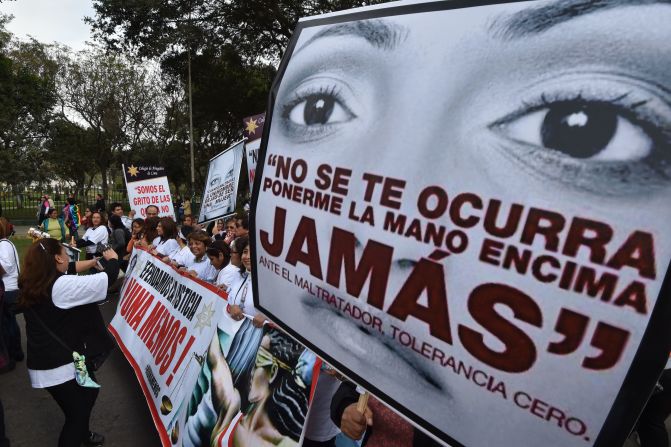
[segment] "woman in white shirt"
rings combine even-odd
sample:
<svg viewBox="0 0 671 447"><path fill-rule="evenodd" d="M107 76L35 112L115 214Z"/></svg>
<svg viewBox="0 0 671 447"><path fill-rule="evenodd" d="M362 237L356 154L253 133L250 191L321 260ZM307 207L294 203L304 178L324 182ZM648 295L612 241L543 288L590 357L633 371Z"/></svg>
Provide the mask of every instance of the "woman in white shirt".
<svg viewBox="0 0 671 447"><path fill-rule="evenodd" d="M192 231L188 236L188 243L191 255L179 256L171 263L182 271L187 272L193 276L210 283L214 281L217 275L217 271L212 265L206 253L207 247L211 241L210 236L204 230Z"/></svg>
<svg viewBox="0 0 671 447"><path fill-rule="evenodd" d="M86 356L90 379L95 381L90 360L111 350L114 345L108 334L97 303L105 299L108 287L116 278L119 271L118 256L111 248L103 252L105 272L81 276L71 275L78 266L71 270L69 256L64 246L54 239L49 238L37 241L28 250L25 257L25 266L19 278L20 293L19 304L24 311L28 346L27 365L32 387L46 389L64 413L65 421L58 440L58 447L101 446L104 442L104 437L89 430L90 414L99 391L97 384L87 381L79 384L76 378L76 370L73 361L73 351Z"/></svg>
<svg viewBox="0 0 671 447"><path fill-rule="evenodd" d="M158 236L152 241L153 248L151 252L156 256L165 257L172 257L181 249L176 239L177 237L177 227L175 222L169 217L161 217L157 227L157 232Z"/></svg>
<svg viewBox="0 0 671 447"><path fill-rule="evenodd" d="M97 244L102 244L104 245L108 243L109 234L107 226L101 213L97 211L92 213L91 218L91 227L87 229L83 237L75 243L77 247L85 247L86 251L86 259L92 259L97 249Z"/></svg>
<svg viewBox="0 0 671 447"><path fill-rule="evenodd" d="M230 244L230 261L228 266L224 267L222 275L226 275L222 279L224 284L228 285L235 276L239 274L239 268L242 266L241 253L238 248L238 245L242 246L246 246L248 243L248 237L242 237L240 238L235 238Z"/></svg>
<svg viewBox="0 0 671 447"><path fill-rule="evenodd" d="M222 240L218 240L209 245L206 252L211 264L218 271L214 284L218 287L226 290L234 276L237 275L237 270L234 266L232 272L230 269L226 272L227 267L230 267L230 247Z"/></svg>
<svg viewBox="0 0 671 447"><path fill-rule="evenodd" d="M252 322L255 327L262 327L267 318L255 308L253 298L251 272L252 272L250 246L247 238L241 238L236 239L236 249L241 250L241 259L242 263L236 276L227 290L228 296L228 304L227 309L229 313L234 320L241 320L245 317L252 317Z"/></svg>
<svg viewBox="0 0 671 447"><path fill-rule="evenodd" d="M180 248L178 251L174 252L171 256L162 257L162 261L176 265L178 260L186 259L186 257L192 255L187 242L187 236L192 232L192 227L183 226L178 233L176 240Z"/></svg>
<svg viewBox="0 0 671 447"><path fill-rule="evenodd" d="M13 361L22 361L24 357L24 353L21 346L21 336L20 329L17 323L14 308L16 304L18 295L19 257L15 246L8 238L11 230L8 222L6 218L0 216L0 275L5 289L1 307L2 311L0 328L2 328L2 336L4 339L11 365Z"/></svg>

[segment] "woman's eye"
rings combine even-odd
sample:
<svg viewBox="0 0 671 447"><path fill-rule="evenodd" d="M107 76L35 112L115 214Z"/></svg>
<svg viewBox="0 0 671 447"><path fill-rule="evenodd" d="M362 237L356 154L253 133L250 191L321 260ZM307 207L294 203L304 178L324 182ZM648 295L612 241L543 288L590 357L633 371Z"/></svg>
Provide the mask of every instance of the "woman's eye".
<svg viewBox="0 0 671 447"><path fill-rule="evenodd" d="M650 155L654 147L653 140L646 131L623 116L622 111L611 103L582 101L560 101L546 105L540 109L527 113L501 124L501 129L506 136L520 142L558 151L572 158L605 161L633 161L643 159Z"/></svg>
<svg viewBox="0 0 671 447"><path fill-rule="evenodd" d="M348 110L332 95L321 93L308 95L290 108L288 115L289 119L292 123L303 126L309 126L335 124L349 121L354 115Z"/></svg>

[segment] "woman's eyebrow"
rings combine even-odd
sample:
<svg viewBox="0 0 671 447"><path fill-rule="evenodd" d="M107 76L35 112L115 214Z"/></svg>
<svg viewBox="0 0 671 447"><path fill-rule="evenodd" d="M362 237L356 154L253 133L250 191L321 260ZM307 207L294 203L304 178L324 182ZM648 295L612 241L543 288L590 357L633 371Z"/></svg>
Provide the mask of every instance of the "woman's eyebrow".
<svg viewBox="0 0 671 447"><path fill-rule="evenodd" d="M524 37L528 35L541 33L559 24L594 12L617 7L650 5L651 4L671 4L671 0L559 0L550 4L538 7L525 9L508 16L499 17L492 22L489 27L490 33L499 38L506 40L512 40Z"/></svg>
<svg viewBox="0 0 671 447"><path fill-rule="evenodd" d="M318 32L312 37L293 54L296 54L317 40L325 37L342 36L348 36L359 37L364 39L376 48L384 50L393 50L396 46L404 41L409 31L403 26L383 20L374 19L343 23L330 26Z"/></svg>

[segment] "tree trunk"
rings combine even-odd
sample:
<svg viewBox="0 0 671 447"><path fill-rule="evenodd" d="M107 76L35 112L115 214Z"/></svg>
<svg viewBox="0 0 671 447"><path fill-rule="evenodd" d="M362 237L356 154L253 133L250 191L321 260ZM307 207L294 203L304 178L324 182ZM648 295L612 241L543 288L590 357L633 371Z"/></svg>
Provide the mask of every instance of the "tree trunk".
<svg viewBox="0 0 671 447"><path fill-rule="evenodd" d="M23 209L23 197L22 190L17 187L17 185L12 185L12 189L14 193L16 200L17 205L17 209Z"/></svg>
<svg viewBox="0 0 671 447"><path fill-rule="evenodd" d="M83 197L86 198L88 195L92 187L93 182L95 177L95 174L92 174L89 179L89 181L87 185L85 187L83 191L83 194L79 197Z"/></svg>
<svg viewBox="0 0 671 447"><path fill-rule="evenodd" d="M101 173L102 193L104 200L108 200L109 195L109 191L107 173L107 169L103 167L100 171Z"/></svg>

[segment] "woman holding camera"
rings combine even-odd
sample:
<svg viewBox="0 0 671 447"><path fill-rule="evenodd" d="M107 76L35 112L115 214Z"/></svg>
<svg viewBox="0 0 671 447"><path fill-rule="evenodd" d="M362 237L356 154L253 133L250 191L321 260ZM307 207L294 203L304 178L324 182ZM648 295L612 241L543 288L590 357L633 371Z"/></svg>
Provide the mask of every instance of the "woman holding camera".
<svg viewBox="0 0 671 447"><path fill-rule="evenodd" d="M92 259L97 250L97 245L100 244L105 245L108 243L109 233L105 222L102 213L96 211L91 214L91 227L87 229L82 239L77 241L76 247L86 247L86 259Z"/></svg>
<svg viewBox="0 0 671 447"><path fill-rule="evenodd" d="M24 312L27 336L27 365L32 387L45 389L50 393L65 415L65 422L59 437L58 447L101 446L104 442L104 437L89 430L90 414L98 394L97 383L76 380L76 367L73 361L73 352L85 355L90 379L95 380L91 370L95 368L96 360L110 351L113 346L96 302L105 300L108 286L116 279L119 270L118 257L114 250L108 249L103 252L105 263L104 272L82 276L70 274L89 266L76 265L94 262L71 263L65 247L55 239L48 238L37 241L28 249L19 279L19 305Z"/></svg>

